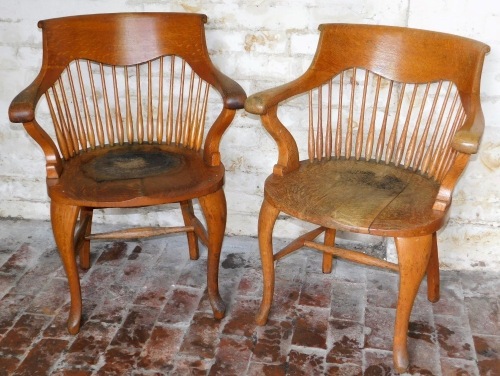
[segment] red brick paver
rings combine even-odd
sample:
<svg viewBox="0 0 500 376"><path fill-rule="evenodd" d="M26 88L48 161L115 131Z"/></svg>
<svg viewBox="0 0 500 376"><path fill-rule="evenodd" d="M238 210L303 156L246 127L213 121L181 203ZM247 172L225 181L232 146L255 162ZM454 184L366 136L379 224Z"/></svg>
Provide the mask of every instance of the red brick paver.
<svg viewBox="0 0 500 376"><path fill-rule="evenodd" d="M220 268L220 291L227 304L227 316L222 320L213 320L206 291L206 251L202 246L200 260L189 261L186 237L182 235L136 242L92 243L91 269L80 271L84 310L81 332L74 336L67 334L66 322L69 303L66 279L50 234L48 222L0 220L2 237L0 241L0 375L42 375L75 376L116 375L221 375L225 376L340 375L392 375L392 338L398 277L394 273L362 267L338 260L331 274L321 274L321 255L312 251L302 251L277 262L275 299L267 325L260 327L254 323L254 316L259 306L263 286L256 238L226 237ZM460 376L500 375L499 273L476 271L442 271L441 301L432 305L426 300L425 282L418 294L409 329L410 375Z"/></svg>

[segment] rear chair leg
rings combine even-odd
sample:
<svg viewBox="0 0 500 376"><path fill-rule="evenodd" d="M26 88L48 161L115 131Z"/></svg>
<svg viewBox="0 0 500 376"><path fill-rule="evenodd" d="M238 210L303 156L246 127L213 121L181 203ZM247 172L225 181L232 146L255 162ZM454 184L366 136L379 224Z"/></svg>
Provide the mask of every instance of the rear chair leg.
<svg viewBox="0 0 500 376"><path fill-rule="evenodd" d="M80 213L80 221L83 225L87 220L87 223L84 229L82 229L81 235L82 239L77 239L77 243L81 243L79 250L80 267L86 270L90 268L90 240L85 238L91 234L93 212L93 208L81 208Z"/></svg>
<svg viewBox="0 0 500 376"><path fill-rule="evenodd" d="M427 289L428 300L433 303L439 301L440 297L440 281L439 262L437 240L437 234L433 232L432 239L432 248L428 266L427 269L427 279L428 291Z"/></svg>
<svg viewBox="0 0 500 376"><path fill-rule="evenodd" d="M324 253L323 252L322 268L322 272L326 274L331 273L333 267L333 263L334 259L332 254ZM336 230L334 229L326 229L324 237L324 244L327 246L332 246L332 248L335 244Z"/></svg>
<svg viewBox="0 0 500 376"><path fill-rule="evenodd" d="M180 203L183 219L186 226L193 226L193 221L194 213L192 201L188 200L189 201L183 201ZM194 231L192 232L187 232L188 245L189 249L190 259L193 260L198 260L199 256L198 238Z"/></svg>

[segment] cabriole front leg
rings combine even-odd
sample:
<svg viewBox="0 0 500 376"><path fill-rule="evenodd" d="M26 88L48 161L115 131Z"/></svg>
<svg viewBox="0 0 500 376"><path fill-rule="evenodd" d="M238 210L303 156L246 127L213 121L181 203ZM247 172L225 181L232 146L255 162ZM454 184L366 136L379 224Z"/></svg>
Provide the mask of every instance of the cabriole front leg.
<svg viewBox="0 0 500 376"><path fill-rule="evenodd" d="M71 303L68 321L67 323L68 331L72 334L78 333L80 326L82 311L82 303L79 276L75 257L74 234L77 219L80 207L60 204L51 202L51 219L53 232L55 240L67 277L69 286Z"/></svg>
<svg viewBox="0 0 500 376"><path fill-rule="evenodd" d="M271 205L265 198L260 211L259 218L258 230L259 246L262 266L263 278L263 295L260 307L256 317L256 323L259 325L265 325L267 321L273 297L274 291L275 279L274 260L272 240L272 235L274 226L280 210Z"/></svg>
<svg viewBox="0 0 500 376"><path fill-rule="evenodd" d="M207 224L208 239L207 282L208 294L215 318L220 319L224 317L226 308L224 303L219 293L218 282L218 275L221 250L225 232L227 211L225 195L222 189L220 189L214 193L198 198Z"/></svg>
<svg viewBox="0 0 500 376"><path fill-rule="evenodd" d="M396 371L401 373L406 371L409 365L408 351L407 346L407 338L409 323L412 307L420 285L427 269L432 247L432 235L404 238L395 238L399 265L399 293L397 305L393 345L393 357L394 367Z"/></svg>

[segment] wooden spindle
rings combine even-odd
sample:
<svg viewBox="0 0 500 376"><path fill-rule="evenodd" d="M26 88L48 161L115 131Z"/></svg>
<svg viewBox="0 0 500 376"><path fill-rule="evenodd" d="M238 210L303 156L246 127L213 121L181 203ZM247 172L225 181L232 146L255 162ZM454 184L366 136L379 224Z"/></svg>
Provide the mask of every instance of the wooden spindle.
<svg viewBox="0 0 500 376"><path fill-rule="evenodd" d="M462 126L464 122L466 117L465 112L462 106L460 106L455 119L451 132L449 132L449 140L447 141L446 154L442 159L438 167L438 170L436 175L437 181L441 182L444 178L447 172L454 160L454 159L450 160L450 155L453 154L455 159L457 153L451 145L453 137L458 129Z"/></svg>
<svg viewBox="0 0 500 376"><path fill-rule="evenodd" d="M437 182L441 183L444 179L445 178L447 173L455 161L459 154L459 152L452 148L450 148L443 163L443 168L440 174L437 178Z"/></svg>
<svg viewBox="0 0 500 376"><path fill-rule="evenodd" d="M320 161L322 160L323 154L323 129L322 125L323 121L322 116L322 106L323 108L322 99L322 85L318 87L318 96L317 119L317 125L316 148L316 158Z"/></svg>
<svg viewBox="0 0 500 376"><path fill-rule="evenodd" d="M329 80L328 85L328 94L327 113L327 117L326 140L326 149L325 153L328 160L331 158L332 148L332 88L333 84L332 81L334 80Z"/></svg>
<svg viewBox="0 0 500 376"><path fill-rule="evenodd" d="M76 92L72 75L70 68L68 67L66 70L70 87L70 90L73 104L74 112L74 117L76 122L77 128L76 126L77 131L78 139L81 146L81 150L87 150L87 139L85 131L83 125L83 121L81 115L79 104L79 99Z"/></svg>
<svg viewBox="0 0 500 376"><path fill-rule="evenodd" d="M370 125L368 134L367 139L365 155L365 160L367 161L371 160L373 148L375 136L375 131L376 117L378 105L378 100L380 91L381 83L381 76L377 75L377 80L375 93L374 98L372 113L370 121Z"/></svg>
<svg viewBox="0 0 500 376"><path fill-rule="evenodd" d="M68 153L70 157L75 155L77 150L76 146L74 144L74 139L71 133L69 124L66 120L64 111L61 105L61 99L60 101L55 84L52 89L53 91L54 99L59 117L62 131L63 131L64 138L66 142ZM60 80L58 80L56 84L60 86Z"/></svg>
<svg viewBox="0 0 500 376"><path fill-rule="evenodd" d="M159 85L158 102L157 125L157 141L160 145L162 143L164 131L163 105L163 91L164 71L163 67L164 61L163 55L159 61L160 66L159 69Z"/></svg>
<svg viewBox="0 0 500 376"><path fill-rule="evenodd" d="M71 136L72 144L74 153L78 153L79 149L78 145L79 143L77 134L72 117L67 98L62 79L60 76L58 80L60 91L61 91L62 101L64 107L64 111L67 125Z"/></svg>
<svg viewBox="0 0 500 376"><path fill-rule="evenodd" d="M448 157L453 149L451 145L454 136L457 130L463 123L464 117L464 113L463 108L460 101L458 91L456 93L456 97L458 97L456 108L457 109L453 108L450 112L451 117L450 122L451 125L447 126L448 129L442 134L445 134L445 139L443 143L438 147L440 148L438 160L432 168L432 175L438 182L447 171L444 171ZM455 103L455 97L454 100Z"/></svg>
<svg viewBox="0 0 500 376"><path fill-rule="evenodd" d="M200 125L199 123L200 119L199 113L200 109L201 92L202 86L202 79L198 76L198 82L196 91L195 104L193 114L191 121L192 126L190 131L189 140L189 148L193 149L195 147L197 132Z"/></svg>
<svg viewBox="0 0 500 376"><path fill-rule="evenodd" d="M363 145L364 129L364 123L365 111L367 92L369 77L369 71L365 70L364 84L363 88L362 101L361 105L359 122L355 148L355 159L360 160L362 152Z"/></svg>
<svg viewBox="0 0 500 376"><path fill-rule="evenodd" d="M314 130L313 119L313 92L311 89L309 92L309 122L308 143L308 153L309 161L312 162L314 161L315 154L314 156L315 140Z"/></svg>
<svg viewBox="0 0 500 376"><path fill-rule="evenodd" d="M179 145L181 141L183 126L183 102L184 92L185 70L185 66L186 64L184 60L182 62L180 82L179 96L177 114L175 128L175 145Z"/></svg>
<svg viewBox="0 0 500 376"><path fill-rule="evenodd" d="M205 122L206 118L206 113L208 105L208 100L210 85L207 83L205 83L205 87L204 98L201 110L201 114L197 133L195 145L195 148L197 151L200 150L202 143L204 131Z"/></svg>
<svg viewBox="0 0 500 376"><path fill-rule="evenodd" d="M341 158L342 146L342 119L343 101L343 97L344 75L344 71L340 75L339 90L338 111L337 122L335 142L335 156L338 160Z"/></svg>
<svg viewBox="0 0 500 376"><path fill-rule="evenodd" d="M383 154L385 141L385 135L387 126L387 122L390 108L390 104L391 100L394 81L391 80L389 85L388 94L386 100L386 104L385 108L384 115L377 145L376 155L376 159L377 163L381 160Z"/></svg>
<svg viewBox="0 0 500 376"><path fill-rule="evenodd" d="M106 129L108 138L108 142L110 146L114 146L114 129L111 114L111 109L110 109L108 96L103 65L101 63L99 64L100 70L101 80L103 95L104 105L105 109Z"/></svg>
<svg viewBox="0 0 500 376"><path fill-rule="evenodd" d="M430 142L427 148L423 159L422 166L420 170L424 173L429 173L430 164L431 160L435 157L434 152L435 148L435 144L440 128L444 114L446 106L448 102L452 86L450 81L445 95L444 101L441 106L438 118L436 123L435 123Z"/></svg>
<svg viewBox="0 0 500 376"><path fill-rule="evenodd" d="M69 153L66 139L64 135L64 132L58 120L52 101L50 97L49 90L45 94L45 95L50 113L53 122L57 140L58 142L59 148L64 159L67 160L71 157Z"/></svg>
<svg viewBox="0 0 500 376"><path fill-rule="evenodd" d="M449 137L451 132L452 122L451 120L456 112L457 105L459 96L458 91L456 91L452 102L450 110L448 112L444 127L439 138L439 140L435 149L435 153L430 164L429 173L430 176L436 177L437 170L444 153L447 146L447 142L452 141Z"/></svg>
<svg viewBox="0 0 500 376"><path fill-rule="evenodd" d="M85 129L87 136L87 141L89 142L91 150L94 150L96 146L95 140L95 136L94 127L91 119L90 112L88 104L87 96L84 83L80 65L80 60L76 60L76 65L79 82L80 87L80 91L82 95L82 103L84 108L85 122Z"/></svg>
<svg viewBox="0 0 500 376"><path fill-rule="evenodd" d="M136 79L137 111L136 121L137 133L137 143L142 144L144 140L144 130L143 109L142 104L141 81L141 77L140 66L138 63L136 66Z"/></svg>
<svg viewBox="0 0 500 376"><path fill-rule="evenodd" d="M119 146L124 144L124 130L122 117L121 113L120 104L119 92L117 82L116 67L112 65L112 75L114 95L115 107L115 118L116 132L118 139Z"/></svg>
<svg viewBox="0 0 500 376"><path fill-rule="evenodd" d="M167 118L166 129L166 142L170 143L172 142L174 126L173 123L174 92L175 72L175 56L171 56L170 77L169 93L168 100Z"/></svg>
<svg viewBox="0 0 500 376"><path fill-rule="evenodd" d="M125 125L127 136L127 140L130 145L134 142L134 128L132 115L131 102L131 97L129 81L128 67L126 66L124 67L125 97L126 110L125 119Z"/></svg>
<svg viewBox="0 0 500 376"><path fill-rule="evenodd" d="M415 160L413 166L413 170L420 170L420 168L424 153L428 135L432 121L432 120L437 104L443 81L439 81L436 90L434 94L434 98L427 119L426 124L415 155Z"/></svg>
<svg viewBox="0 0 500 376"><path fill-rule="evenodd" d="M353 117L355 97L356 77L356 72L357 72L356 68L352 68L352 76L350 81L351 93L350 97L349 110L347 128L346 140L345 149L345 158L350 160L352 147L353 125Z"/></svg>
<svg viewBox="0 0 500 376"><path fill-rule="evenodd" d="M98 103L97 98L97 94L93 74L91 63L87 59L87 66L89 78L92 97L93 107L95 118L95 127L97 135L97 139L99 143L99 146L103 147L105 144L104 135L104 131Z"/></svg>
<svg viewBox="0 0 500 376"><path fill-rule="evenodd" d="M386 150L386 156L385 163L388 164L392 161L397 135L400 115L405 93L406 83L402 83L398 102L393 124L387 145Z"/></svg>
<svg viewBox="0 0 500 376"><path fill-rule="evenodd" d="M431 86L429 82L426 86L425 90L420 107L419 113L415 123L410 141L407 150L407 154L406 152L404 167L407 168L410 166L413 160L415 153L416 142L418 137L421 122L427 100L428 93Z"/></svg>
<svg viewBox="0 0 500 376"><path fill-rule="evenodd" d="M147 79L148 84L147 97L147 126L146 124L147 132L147 140L150 145L154 141L154 134L153 111L153 107L152 84L152 64L149 60L147 66L148 66Z"/></svg>
<svg viewBox="0 0 500 376"><path fill-rule="evenodd" d="M400 165L405 151L406 141L412 114L417 93L418 89L418 84L414 84L412 94L408 108L403 128L397 148L396 153L395 160L394 162L396 166Z"/></svg>
<svg viewBox="0 0 500 376"><path fill-rule="evenodd" d="M193 106L192 104L193 100L194 82L195 78L195 74L193 70L191 70L188 93L186 113L185 116L185 123L183 128L182 137L182 143L184 146L188 146L189 142L188 138L192 127L193 126L192 121L192 116Z"/></svg>

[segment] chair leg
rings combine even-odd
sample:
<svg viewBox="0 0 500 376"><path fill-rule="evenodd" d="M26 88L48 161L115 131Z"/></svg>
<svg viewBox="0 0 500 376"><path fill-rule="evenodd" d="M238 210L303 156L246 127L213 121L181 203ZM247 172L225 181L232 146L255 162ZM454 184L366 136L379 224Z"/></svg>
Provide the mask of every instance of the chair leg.
<svg viewBox="0 0 500 376"><path fill-rule="evenodd" d="M275 277L272 236L274 226L279 213L279 210L273 206L265 199L264 200L259 215L258 232L260 253L263 273L263 297L256 319L256 323L259 325L265 325L269 314L274 292Z"/></svg>
<svg viewBox="0 0 500 376"><path fill-rule="evenodd" d="M334 259L332 254L324 253L323 252L322 268L322 272L326 274L331 273L333 266L333 261ZM334 246L335 242L336 230L334 229L328 229L325 231L324 240L324 244L327 246Z"/></svg>
<svg viewBox="0 0 500 376"><path fill-rule="evenodd" d="M399 292L394 332L393 351L393 355L394 367L397 372L405 372L409 365L407 345L407 337L410 315L416 295L427 268L432 248L432 235L407 238L395 238L399 265Z"/></svg>
<svg viewBox="0 0 500 376"><path fill-rule="evenodd" d="M199 258L199 254L198 239L197 235L193 232L186 232L187 236L190 258L192 260L196 260ZM186 226L191 226L193 221L194 213L192 202L191 200L187 200L189 201L184 201L180 203L183 219Z"/></svg>
<svg viewBox="0 0 500 376"><path fill-rule="evenodd" d="M69 286L71 302L69 316L67 324L68 330L71 334L75 334L79 332L82 310L82 303L79 276L75 257L74 242L74 233L79 210L78 206L65 205L51 202L51 219L54 236L67 277Z"/></svg>
<svg viewBox="0 0 500 376"><path fill-rule="evenodd" d="M80 219L81 223L85 223L85 221L88 221L86 226L81 233L83 239L79 240L82 244L79 250L79 259L81 268L86 270L90 268L90 240L84 238L90 234L91 234L92 221L93 213L93 208L81 208L80 213Z"/></svg>
<svg viewBox="0 0 500 376"><path fill-rule="evenodd" d="M428 289L427 293L429 301L433 303L439 301L440 297L440 280L439 263L438 250L437 239L437 235L435 232L432 236L432 249L427 270L427 281Z"/></svg>
<svg viewBox="0 0 500 376"><path fill-rule="evenodd" d="M208 239L207 284L209 298L215 318L220 319L224 317L225 313L225 305L219 293L218 284L218 275L221 250L225 232L227 211L225 195L222 189L215 191L217 192L198 198L207 224Z"/></svg>

